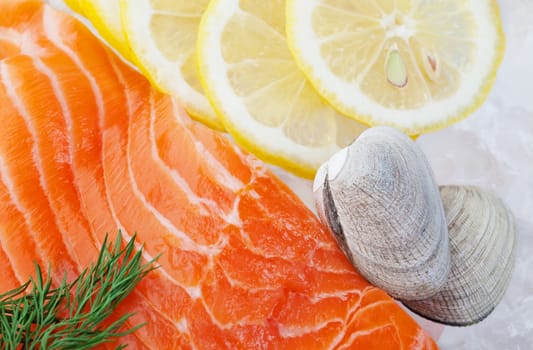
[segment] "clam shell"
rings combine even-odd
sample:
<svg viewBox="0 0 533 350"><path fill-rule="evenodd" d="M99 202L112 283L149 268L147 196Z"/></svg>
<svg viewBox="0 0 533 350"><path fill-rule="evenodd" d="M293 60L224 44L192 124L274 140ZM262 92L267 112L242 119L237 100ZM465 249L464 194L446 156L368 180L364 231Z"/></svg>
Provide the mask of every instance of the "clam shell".
<svg viewBox="0 0 533 350"><path fill-rule="evenodd" d="M438 292L446 281L450 266L450 256L448 244L447 227L440 195L429 164L422 152L412 140L400 132L390 127L374 127L363 132L355 142L332 157L317 174L314 185L316 208L319 216L330 229L353 264L366 279L383 289L394 297L405 300L425 299Z"/></svg>
<svg viewBox="0 0 533 350"><path fill-rule="evenodd" d="M426 318L442 323L458 326L467 326L485 319L502 299L508 286L514 264L516 251L517 233L512 215L501 200L493 194L476 187L443 186L440 189L449 229L452 268L447 282L437 294L425 300L403 302L407 307Z"/></svg>

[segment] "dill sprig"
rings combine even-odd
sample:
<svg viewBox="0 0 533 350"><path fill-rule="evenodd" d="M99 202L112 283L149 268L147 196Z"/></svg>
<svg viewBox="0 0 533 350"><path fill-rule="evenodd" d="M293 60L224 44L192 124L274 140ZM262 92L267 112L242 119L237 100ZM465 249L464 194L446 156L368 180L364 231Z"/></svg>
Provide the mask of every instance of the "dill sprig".
<svg viewBox="0 0 533 350"><path fill-rule="evenodd" d="M125 323L133 314L127 313L111 323L103 325L102 322L107 319L146 274L154 269L153 261L146 264L142 264L142 249L135 250L135 236L122 248L122 236L119 230L118 236L114 244L108 242L107 235L102 245L97 261L81 273L73 282L68 283L64 277L58 288L53 288L49 272L45 281L40 265L36 264L36 277L16 289L0 295L0 350L29 349L88 349L136 331L143 323L129 329L124 329Z"/></svg>

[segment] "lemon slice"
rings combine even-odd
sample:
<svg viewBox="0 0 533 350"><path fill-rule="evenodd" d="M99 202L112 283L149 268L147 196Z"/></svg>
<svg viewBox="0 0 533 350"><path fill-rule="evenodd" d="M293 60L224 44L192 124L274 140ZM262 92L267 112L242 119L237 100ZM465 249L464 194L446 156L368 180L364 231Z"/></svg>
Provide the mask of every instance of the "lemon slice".
<svg viewBox="0 0 533 350"><path fill-rule="evenodd" d="M440 1L386 0L361 1L351 0L287 0L287 34L290 48L299 66L322 96L346 115L370 125L388 125L396 127L412 135L442 128L464 118L481 105L488 95L503 57L505 43L498 6L496 0L444 0Z"/></svg>
<svg viewBox="0 0 533 350"><path fill-rule="evenodd" d="M127 60L131 60L131 56L122 27L120 7L120 0L78 0L79 13L85 16L92 24L101 36L115 49ZM75 11L77 10L73 7Z"/></svg>
<svg viewBox="0 0 533 350"><path fill-rule="evenodd" d="M77 13L84 16L82 8L81 3L82 0L64 0L64 3L71 9ZM54 1L53 4L57 6L58 1Z"/></svg>
<svg viewBox="0 0 533 350"><path fill-rule="evenodd" d="M70 10L81 16L80 19L98 34L100 39L126 60L131 63L132 59L122 27L120 8L120 0L64 0L52 1L48 1L57 7L62 10L61 3L66 4Z"/></svg>
<svg viewBox="0 0 533 350"><path fill-rule="evenodd" d="M210 126L219 129L223 128L208 100L204 94L198 77L196 63L196 46L197 32L201 17L208 4L208 0L121 0L122 24L133 59L142 71L158 89L176 97L193 117Z"/></svg>
<svg viewBox="0 0 533 350"><path fill-rule="evenodd" d="M317 94L293 61L285 38L285 0L212 0L204 15L199 29L198 52L200 75L207 94L224 122L226 128L236 140L261 158L304 177L312 177L320 165L339 149L347 145L366 128L362 125L341 115Z"/></svg>

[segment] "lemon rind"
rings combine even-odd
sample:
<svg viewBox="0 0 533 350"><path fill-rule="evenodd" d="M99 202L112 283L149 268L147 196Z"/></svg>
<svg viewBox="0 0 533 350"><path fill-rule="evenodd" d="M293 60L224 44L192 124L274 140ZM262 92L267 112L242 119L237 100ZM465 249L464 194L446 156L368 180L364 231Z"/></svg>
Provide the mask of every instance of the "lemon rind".
<svg viewBox="0 0 533 350"><path fill-rule="evenodd" d="M148 1L136 1L120 0L122 23L128 47L131 49L131 56L138 67L156 89L164 93L172 95L180 102L191 117L214 129L223 130L223 126L212 107L207 97L198 92L187 83L180 73L180 68L178 64L168 61L159 51L149 38L149 22L142 26L138 26L138 21L149 21L150 15L153 11ZM148 56L156 57L156 59L148 58ZM168 79L171 75L175 79ZM155 75L159 73L160 79ZM148 47L145 43L151 43ZM152 62L158 62L157 66Z"/></svg>
<svg viewBox="0 0 533 350"><path fill-rule="evenodd" d="M392 110L389 118L383 118L377 113L363 112L359 106L353 105L348 105L342 100L338 98L338 94L327 89L323 78L316 76L315 67L304 59L295 30L295 24L303 17L301 10L303 6L311 7L310 2L317 0L287 0L286 6L287 20L287 37L290 50L298 66L306 76L318 93L324 97L334 107L342 113L362 123L370 125L387 125L397 128L410 135L422 134L440 130L466 118L479 108L487 100L496 78L498 69L503 60L505 49L505 37L500 16L500 12L497 2L493 0L474 0L486 4L490 19L490 24L488 28L493 29L494 39L493 56L483 75L479 78L480 82L470 95L470 103L462 103L460 107L453 109L446 115L436 120L430 120L426 118L422 121L412 120L414 114L419 114L432 116L438 113L439 106L422 114L420 110L412 110L406 111ZM402 116L410 122L398 122ZM438 105L444 106L450 102L446 100ZM296 2L302 5L297 9ZM486 50L478 54L486 54Z"/></svg>
<svg viewBox="0 0 533 350"><path fill-rule="evenodd" d="M131 54L122 30L120 27L119 32L111 27L103 15L106 11L102 6L100 2L102 0L80 0L80 5L83 9L83 15L88 19L103 38L126 60L130 61ZM118 18L118 22L120 23L122 19ZM110 0L103 0L108 1Z"/></svg>
<svg viewBox="0 0 533 350"><path fill-rule="evenodd" d="M221 19L219 8L222 8L232 14L228 0L211 0L201 22L197 44L198 69L201 82L207 96L225 127L237 143L264 161L284 169L302 178L312 179L318 168L327 157L340 149L336 144L321 148L317 158L317 148L309 152L309 147L298 145L285 136L277 129L266 129L264 125L254 121L251 117L238 119L237 115L243 115L239 111L227 111L219 106L226 105L214 86L221 84L221 79L210 78L210 70L217 68L208 63L208 58L213 59L213 51L220 51L217 41L211 38L212 34L221 32L218 27L213 29L214 22L218 20L218 26L223 28L227 20ZM265 138L264 132L271 134L265 139L277 141L268 144L262 143L254 135L254 129L261 130L262 138ZM296 152L287 152L298 148ZM257 127L249 127L250 123ZM276 144L275 150L271 144ZM238 0L233 2L238 5ZM229 88L224 90L233 91Z"/></svg>

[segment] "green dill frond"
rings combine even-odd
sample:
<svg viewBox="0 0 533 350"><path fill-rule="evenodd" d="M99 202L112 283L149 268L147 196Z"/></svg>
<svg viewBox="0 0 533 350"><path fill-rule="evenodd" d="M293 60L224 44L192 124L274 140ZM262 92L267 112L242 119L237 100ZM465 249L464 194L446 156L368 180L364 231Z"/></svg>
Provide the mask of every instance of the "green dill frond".
<svg viewBox="0 0 533 350"><path fill-rule="evenodd" d="M142 249L135 250L136 235L122 249L122 236L120 230L114 244L108 242L107 235L102 245L97 261L85 270L70 284L64 278L59 287L53 288L51 278L44 279L41 268L37 263L35 278L17 288L0 295L0 350L31 349L61 350L72 349L89 349L135 331L144 325L142 324L124 330L124 326L132 314L124 314L111 324L101 325L109 317L120 303L127 297L146 274L155 269L153 261L143 265L142 258Z"/></svg>

